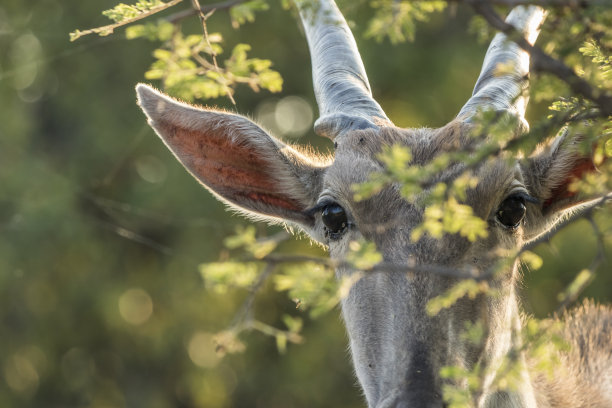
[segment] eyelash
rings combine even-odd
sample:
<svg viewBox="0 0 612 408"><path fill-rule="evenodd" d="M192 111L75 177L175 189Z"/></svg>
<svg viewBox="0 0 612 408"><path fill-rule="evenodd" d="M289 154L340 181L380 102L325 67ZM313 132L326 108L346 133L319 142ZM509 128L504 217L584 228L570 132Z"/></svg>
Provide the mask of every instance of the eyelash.
<svg viewBox="0 0 612 408"><path fill-rule="evenodd" d="M512 197L518 197L524 199L525 201L526 202L534 204L539 204L540 202L541 201L536 198L531 196L525 192L521 191L519 192L510 194L505 198Z"/></svg>
<svg viewBox="0 0 612 408"><path fill-rule="evenodd" d="M304 211L305 214L309 216L313 216L317 213L324 209L327 206L334 203L334 201L327 199L329 200L324 200L318 203L314 206Z"/></svg>

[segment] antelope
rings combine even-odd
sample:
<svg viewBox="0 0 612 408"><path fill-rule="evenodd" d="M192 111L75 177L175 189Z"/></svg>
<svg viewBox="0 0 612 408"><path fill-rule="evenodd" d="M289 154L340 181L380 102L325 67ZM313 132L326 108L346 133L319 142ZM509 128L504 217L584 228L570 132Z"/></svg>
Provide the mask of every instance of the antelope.
<svg viewBox="0 0 612 408"><path fill-rule="evenodd" d="M525 115L530 56L500 32L491 43L472 95L452 122L438 129L405 129L396 127L373 98L367 76L351 31L333 0L319 0L314 8L308 0L296 0L311 53L314 88L320 115L314 126L315 133L334 140L334 160L306 152L276 139L246 117L230 112L192 106L171 98L142 83L137 86L138 101L153 129L185 168L219 200L251 218L296 226L327 247L332 260L337 261L336 277L340 278L361 272L343 262L353 240L372 241L388 265L439 265L452 270L467 267L485 273L498 259L489 255L518 249L553 228L565 215L586 202L567 188L571 180L582 173L589 158L577 150L575 141L561 137L525 158L489 160L473 169L479 183L467 191L465 201L487 225L488 235L473 242L452 233L436 240L426 234L414 243L410 232L423 221L425 200L402 200L397 185L389 185L368 199L357 201L350 186L368 181L369 175L384 168L378 156L385 146L397 144L411 148L413 165L422 166L444 152L467 150L473 140L469 136L477 111L489 109L517 118L517 133L526 131ZM511 350L520 350L522 317L516 290L519 274L516 261L489 283L501 295L465 297L433 317L426 312L426 303L455 284L460 278L436 273L401 273L395 270L364 273L341 301L341 313L347 330L354 369L369 407L445 407L440 368L455 365L471 371L477 364L488 369L475 404L479 407L612 407L612 311L589 303L564 317L563 334L571 347L559 355L561 367L552 379L533 370L523 351L514 356L520 369L516 386L506 389L493 387L493 376ZM520 6L512 10L506 20L533 45L546 13L538 6ZM467 322L484 322L485 339L476 346L461 335ZM463 163L454 163L438 175L438 179L449 183L464 171ZM506 67L503 72L495 71L500 63Z"/></svg>

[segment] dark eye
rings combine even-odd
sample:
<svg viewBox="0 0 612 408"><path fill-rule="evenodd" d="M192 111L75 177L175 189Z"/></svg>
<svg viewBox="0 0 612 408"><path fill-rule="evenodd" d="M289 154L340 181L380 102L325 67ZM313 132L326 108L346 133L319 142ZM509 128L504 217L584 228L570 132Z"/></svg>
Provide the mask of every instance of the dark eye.
<svg viewBox="0 0 612 408"><path fill-rule="evenodd" d="M323 222L328 231L332 234L338 234L344 231L348 224L347 216L344 209L339 205L335 203L330 203L324 207L321 214Z"/></svg>
<svg viewBox="0 0 612 408"><path fill-rule="evenodd" d="M526 212L525 200L524 197L518 196L510 196L502 202L497 211L496 216L499 222L510 229L516 229L524 217Z"/></svg>

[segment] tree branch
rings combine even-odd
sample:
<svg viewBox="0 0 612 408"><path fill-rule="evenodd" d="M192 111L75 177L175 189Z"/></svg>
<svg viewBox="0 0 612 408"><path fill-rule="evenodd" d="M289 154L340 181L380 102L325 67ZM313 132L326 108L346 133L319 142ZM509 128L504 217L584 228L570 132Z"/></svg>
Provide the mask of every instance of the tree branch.
<svg viewBox="0 0 612 408"><path fill-rule="evenodd" d="M217 55L210 42L207 27L207 20L216 10L214 8L207 12L200 5L198 0L191 0L193 13L198 15L200 19L203 31L203 38L211 52L211 56L213 63L214 71L218 74L220 79L222 79L222 84L226 94L234 106L237 105L235 101L224 77L219 68L217 60ZM234 1L228 1L226 6L229 7L243 1L241 0Z"/></svg>
<svg viewBox="0 0 612 408"><path fill-rule="evenodd" d="M171 15L166 18L167 21L174 24L184 19L192 16L197 14L201 12L205 14L218 10L226 10L230 8L239 4L246 2L250 0L229 0L225 1L201 6L199 10L192 8L181 11Z"/></svg>
<svg viewBox="0 0 612 408"><path fill-rule="evenodd" d="M433 273L451 278L483 280L489 278L490 274L483 275L475 268L465 268L459 269L433 264L419 265L407 263L405 264L385 262L381 262L369 268L359 270L366 273L383 272L422 273ZM327 258L302 255L284 255L272 254L256 260L256 258L245 260L245 262L263 262L274 265L289 263L299 263L310 262L331 268L346 268L358 270L357 268L349 262L344 261L338 262Z"/></svg>
<svg viewBox="0 0 612 408"><path fill-rule="evenodd" d="M577 212L568 217L563 221L559 223L552 229L536 238L535 240L531 241L522 248L519 254L532 249L539 244L545 242L549 242L551 238L561 230L580 219L590 217L595 210L600 206L612 200L612 194L608 194L600 198L587 208L585 210Z"/></svg>
<svg viewBox="0 0 612 408"><path fill-rule="evenodd" d="M603 117L612 116L612 96L605 91L594 87L588 82L579 76L569 67L561 61L554 58L547 54L540 48L529 43L512 25L505 22L495 11L488 0L464 0L466 3L471 4L475 11L485 19L492 27L497 29L505 34L521 48L530 54L534 70L547 73L554 75L567 84L574 93L582 96L596 103Z"/></svg>
<svg viewBox="0 0 612 408"><path fill-rule="evenodd" d="M590 7L591 6L610 6L610 0L487 0L487 4L513 7L523 5L537 5L545 8L558 7L568 7L573 9ZM474 3L470 0L447 0L448 2L459 3Z"/></svg>
<svg viewBox="0 0 612 408"><path fill-rule="evenodd" d="M152 15L167 9L183 1L184 0L172 0L169 2L161 5L144 12L143 12L132 18L123 20L119 22L112 24L82 31L80 29L70 33L70 42L74 41L83 36L94 33L102 35L108 35L113 33L114 29L124 26L148 17Z"/></svg>
<svg viewBox="0 0 612 408"><path fill-rule="evenodd" d="M573 281L563 295L562 299L555 312L557 314L559 314L565 310L567 306L576 301L578 297L594 280L596 276L596 270L606 259L605 253L604 236L599 227L595 222L590 212L586 217L590 224L596 236L597 242L597 252L595 257L592 261L588 268L583 270L577 274Z"/></svg>

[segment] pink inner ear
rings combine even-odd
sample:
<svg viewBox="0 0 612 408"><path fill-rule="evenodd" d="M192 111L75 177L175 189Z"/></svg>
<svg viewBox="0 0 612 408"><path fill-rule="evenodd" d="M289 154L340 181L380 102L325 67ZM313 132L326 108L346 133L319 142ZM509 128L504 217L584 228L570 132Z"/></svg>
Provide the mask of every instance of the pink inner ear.
<svg viewBox="0 0 612 408"><path fill-rule="evenodd" d="M220 195L235 202L240 205L244 205L245 198L251 201L253 205L261 204L293 211L301 211L302 207L299 202L289 197L283 192L279 182L273 175L273 170L265 159L262 159L256 149L244 143L238 143L232 142L232 137L221 127L207 131L200 131L182 128L166 122L157 124L167 144L187 169L204 184Z"/></svg>
<svg viewBox="0 0 612 408"><path fill-rule="evenodd" d="M565 179L561 184L551 191L551 196L543 203L543 210L547 209L552 205L561 200L575 196L577 194L569 190L569 186L574 180L582 178L587 173L595 171L596 168L591 158L583 158L575 162L574 166ZM578 203L572 203L567 205L568 207ZM559 208L560 210L564 208Z"/></svg>

